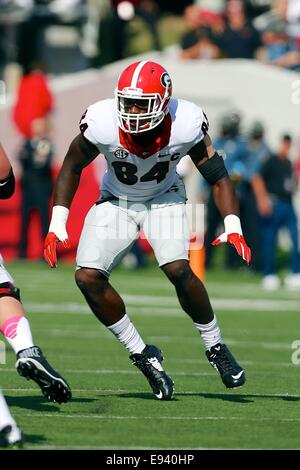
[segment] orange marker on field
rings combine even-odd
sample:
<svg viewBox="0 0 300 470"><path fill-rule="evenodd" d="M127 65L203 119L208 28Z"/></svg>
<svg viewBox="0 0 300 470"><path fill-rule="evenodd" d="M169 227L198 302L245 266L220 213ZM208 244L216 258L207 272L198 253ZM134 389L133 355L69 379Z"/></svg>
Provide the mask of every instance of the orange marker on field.
<svg viewBox="0 0 300 470"><path fill-rule="evenodd" d="M190 266L195 275L203 282L204 282L205 276L205 249L201 240L195 236L192 236L190 242Z"/></svg>

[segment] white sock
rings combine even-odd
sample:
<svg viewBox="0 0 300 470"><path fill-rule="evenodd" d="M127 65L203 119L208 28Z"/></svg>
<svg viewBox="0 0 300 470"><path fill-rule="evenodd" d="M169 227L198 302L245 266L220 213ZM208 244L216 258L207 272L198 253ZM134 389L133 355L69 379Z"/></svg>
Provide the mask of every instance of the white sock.
<svg viewBox="0 0 300 470"><path fill-rule="evenodd" d="M16 425L15 421L12 416L9 410L8 406L4 397L2 393L2 391L0 388L0 430L7 426L8 425L12 425L12 426Z"/></svg>
<svg viewBox="0 0 300 470"><path fill-rule="evenodd" d="M221 337L221 334L220 329L217 322L216 316L214 316L213 320L209 323L208 324L204 324L194 323L201 336L203 339L206 349L208 350L212 347L219 343L223 343L223 341Z"/></svg>
<svg viewBox="0 0 300 470"><path fill-rule="evenodd" d="M34 346L30 326L28 320L23 316L20 317L16 316L8 319L1 328L1 331L10 345L16 353L24 349Z"/></svg>
<svg viewBox="0 0 300 470"><path fill-rule="evenodd" d="M121 320L112 325L108 326L108 328L115 336L127 349L131 354L137 353L141 353L146 346L135 327L130 320L126 313Z"/></svg>

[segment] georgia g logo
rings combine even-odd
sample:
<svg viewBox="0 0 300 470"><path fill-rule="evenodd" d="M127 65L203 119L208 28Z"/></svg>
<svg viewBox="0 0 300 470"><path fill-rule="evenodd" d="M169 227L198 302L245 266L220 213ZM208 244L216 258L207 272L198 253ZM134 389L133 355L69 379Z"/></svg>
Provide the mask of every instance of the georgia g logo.
<svg viewBox="0 0 300 470"><path fill-rule="evenodd" d="M170 77L168 73L166 72L164 72L161 76L160 80L161 80L162 85L166 88L168 88L168 89L172 87L172 82Z"/></svg>
<svg viewBox="0 0 300 470"><path fill-rule="evenodd" d="M124 159L128 157L129 153L126 149L120 148L119 148L114 151L114 153L115 157L119 159Z"/></svg>

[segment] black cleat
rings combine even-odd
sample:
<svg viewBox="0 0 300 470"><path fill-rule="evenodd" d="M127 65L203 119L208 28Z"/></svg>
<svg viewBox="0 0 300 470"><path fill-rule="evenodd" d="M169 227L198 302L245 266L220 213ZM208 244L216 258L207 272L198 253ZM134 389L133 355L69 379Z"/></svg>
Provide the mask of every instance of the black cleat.
<svg viewBox="0 0 300 470"><path fill-rule="evenodd" d="M174 388L174 384L171 378L167 375L162 366L161 363L163 359L161 352L156 346L151 345L147 345L144 349L140 354L136 353L131 355L130 358L133 362L134 365L140 369L147 379L151 387L156 398L160 400L171 400L173 395Z"/></svg>
<svg viewBox="0 0 300 470"><path fill-rule="evenodd" d="M22 447L23 441L21 430L15 425L8 425L6 426L0 430L0 448L2 447L14 449L17 449Z"/></svg>
<svg viewBox="0 0 300 470"><path fill-rule="evenodd" d="M207 357L212 366L220 373L221 378L223 382L227 388L233 388L241 386L245 383L245 372L236 361L225 344L218 343L206 352Z"/></svg>
<svg viewBox="0 0 300 470"><path fill-rule="evenodd" d="M37 383L40 387L44 396L50 401L60 403L67 402L72 398L71 390L67 382L50 366L39 347L35 346L23 350L18 353L17 356L16 368L19 374L28 380L31 379Z"/></svg>

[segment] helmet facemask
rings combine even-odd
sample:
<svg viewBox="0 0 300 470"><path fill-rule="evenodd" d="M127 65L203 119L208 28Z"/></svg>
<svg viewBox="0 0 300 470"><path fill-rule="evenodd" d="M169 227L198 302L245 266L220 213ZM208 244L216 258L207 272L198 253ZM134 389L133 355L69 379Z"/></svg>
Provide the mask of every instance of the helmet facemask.
<svg viewBox="0 0 300 470"><path fill-rule="evenodd" d="M126 132L134 134L137 134L148 131L158 126L163 120L168 111L169 90L167 85L163 98L159 93L143 93L143 90L139 88L124 88L122 91L117 89L115 90L115 94L117 105L117 114L119 127ZM135 105L141 107L142 111L137 114L133 114L128 111L131 105Z"/></svg>

